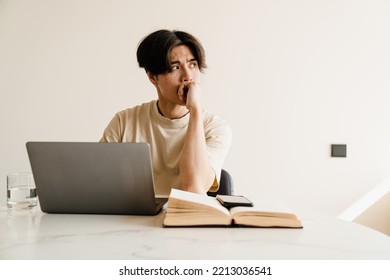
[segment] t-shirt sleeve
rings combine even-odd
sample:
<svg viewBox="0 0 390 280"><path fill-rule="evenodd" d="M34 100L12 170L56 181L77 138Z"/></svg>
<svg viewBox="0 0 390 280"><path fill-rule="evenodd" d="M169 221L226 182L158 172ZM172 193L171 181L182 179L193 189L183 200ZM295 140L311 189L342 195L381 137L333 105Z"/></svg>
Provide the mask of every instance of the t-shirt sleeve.
<svg viewBox="0 0 390 280"><path fill-rule="evenodd" d="M101 137L100 142L122 142L122 135L121 122L119 114L116 114L112 119L104 131L103 134L102 139Z"/></svg>
<svg viewBox="0 0 390 280"><path fill-rule="evenodd" d="M208 155L211 165L215 172L215 179L213 184L210 188L210 191L214 192L218 190L219 186L219 182L221 174L221 170L225 159L231 144L232 132L230 126L223 120L217 116L213 116L210 121L206 121L205 130L206 142Z"/></svg>

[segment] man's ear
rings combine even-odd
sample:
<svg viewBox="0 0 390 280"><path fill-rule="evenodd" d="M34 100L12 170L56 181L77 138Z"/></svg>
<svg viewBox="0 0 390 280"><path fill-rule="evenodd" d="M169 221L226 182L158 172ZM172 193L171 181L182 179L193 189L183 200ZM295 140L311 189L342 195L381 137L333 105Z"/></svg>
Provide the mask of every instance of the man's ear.
<svg viewBox="0 0 390 280"><path fill-rule="evenodd" d="M158 79L157 75L153 75L152 73L148 72L147 71L147 75L149 79L152 83L153 85L157 86L158 80Z"/></svg>

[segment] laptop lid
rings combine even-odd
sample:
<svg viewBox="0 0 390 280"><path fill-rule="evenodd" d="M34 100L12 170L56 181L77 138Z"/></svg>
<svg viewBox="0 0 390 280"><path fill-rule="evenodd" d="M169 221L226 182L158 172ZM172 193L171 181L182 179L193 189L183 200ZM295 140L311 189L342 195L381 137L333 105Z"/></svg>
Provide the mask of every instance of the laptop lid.
<svg viewBox="0 0 390 280"><path fill-rule="evenodd" d="M52 213L87 214L119 214L142 215L155 215L161 210L163 203L157 203L155 196L149 144L145 143L118 143L52 142L28 142L26 146L37 190L40 205L43 212Z"/></svg>

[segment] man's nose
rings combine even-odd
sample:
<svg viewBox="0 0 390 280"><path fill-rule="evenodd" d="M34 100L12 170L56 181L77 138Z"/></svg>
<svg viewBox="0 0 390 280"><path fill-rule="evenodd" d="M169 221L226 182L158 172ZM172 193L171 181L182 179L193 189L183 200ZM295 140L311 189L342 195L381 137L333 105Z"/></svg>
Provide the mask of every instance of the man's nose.
<svg viewBox="0 0 390 280"><path fill-rule="evenodd" d="M187 82L192 81L192 77L190 69L188 67L184 67L182 71L183 71L182 74L182 80L183 82Z"/></svg>

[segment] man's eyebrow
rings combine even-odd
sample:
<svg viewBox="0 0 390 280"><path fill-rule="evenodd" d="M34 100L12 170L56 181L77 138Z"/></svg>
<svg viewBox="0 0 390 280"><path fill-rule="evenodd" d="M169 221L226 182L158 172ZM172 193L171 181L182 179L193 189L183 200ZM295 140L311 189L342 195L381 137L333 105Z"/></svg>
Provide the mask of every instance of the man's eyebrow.
<svg viewBox="0 0 390 280"><path fill-rule="evenodd" d="M169 62L172 64L170 65L179 64L180 64L180 61L178 60L177 61L173 61ZM193 58L189 60L188 59L187 63L189 62L193 62L198 60L195 58Z"/></svg>

